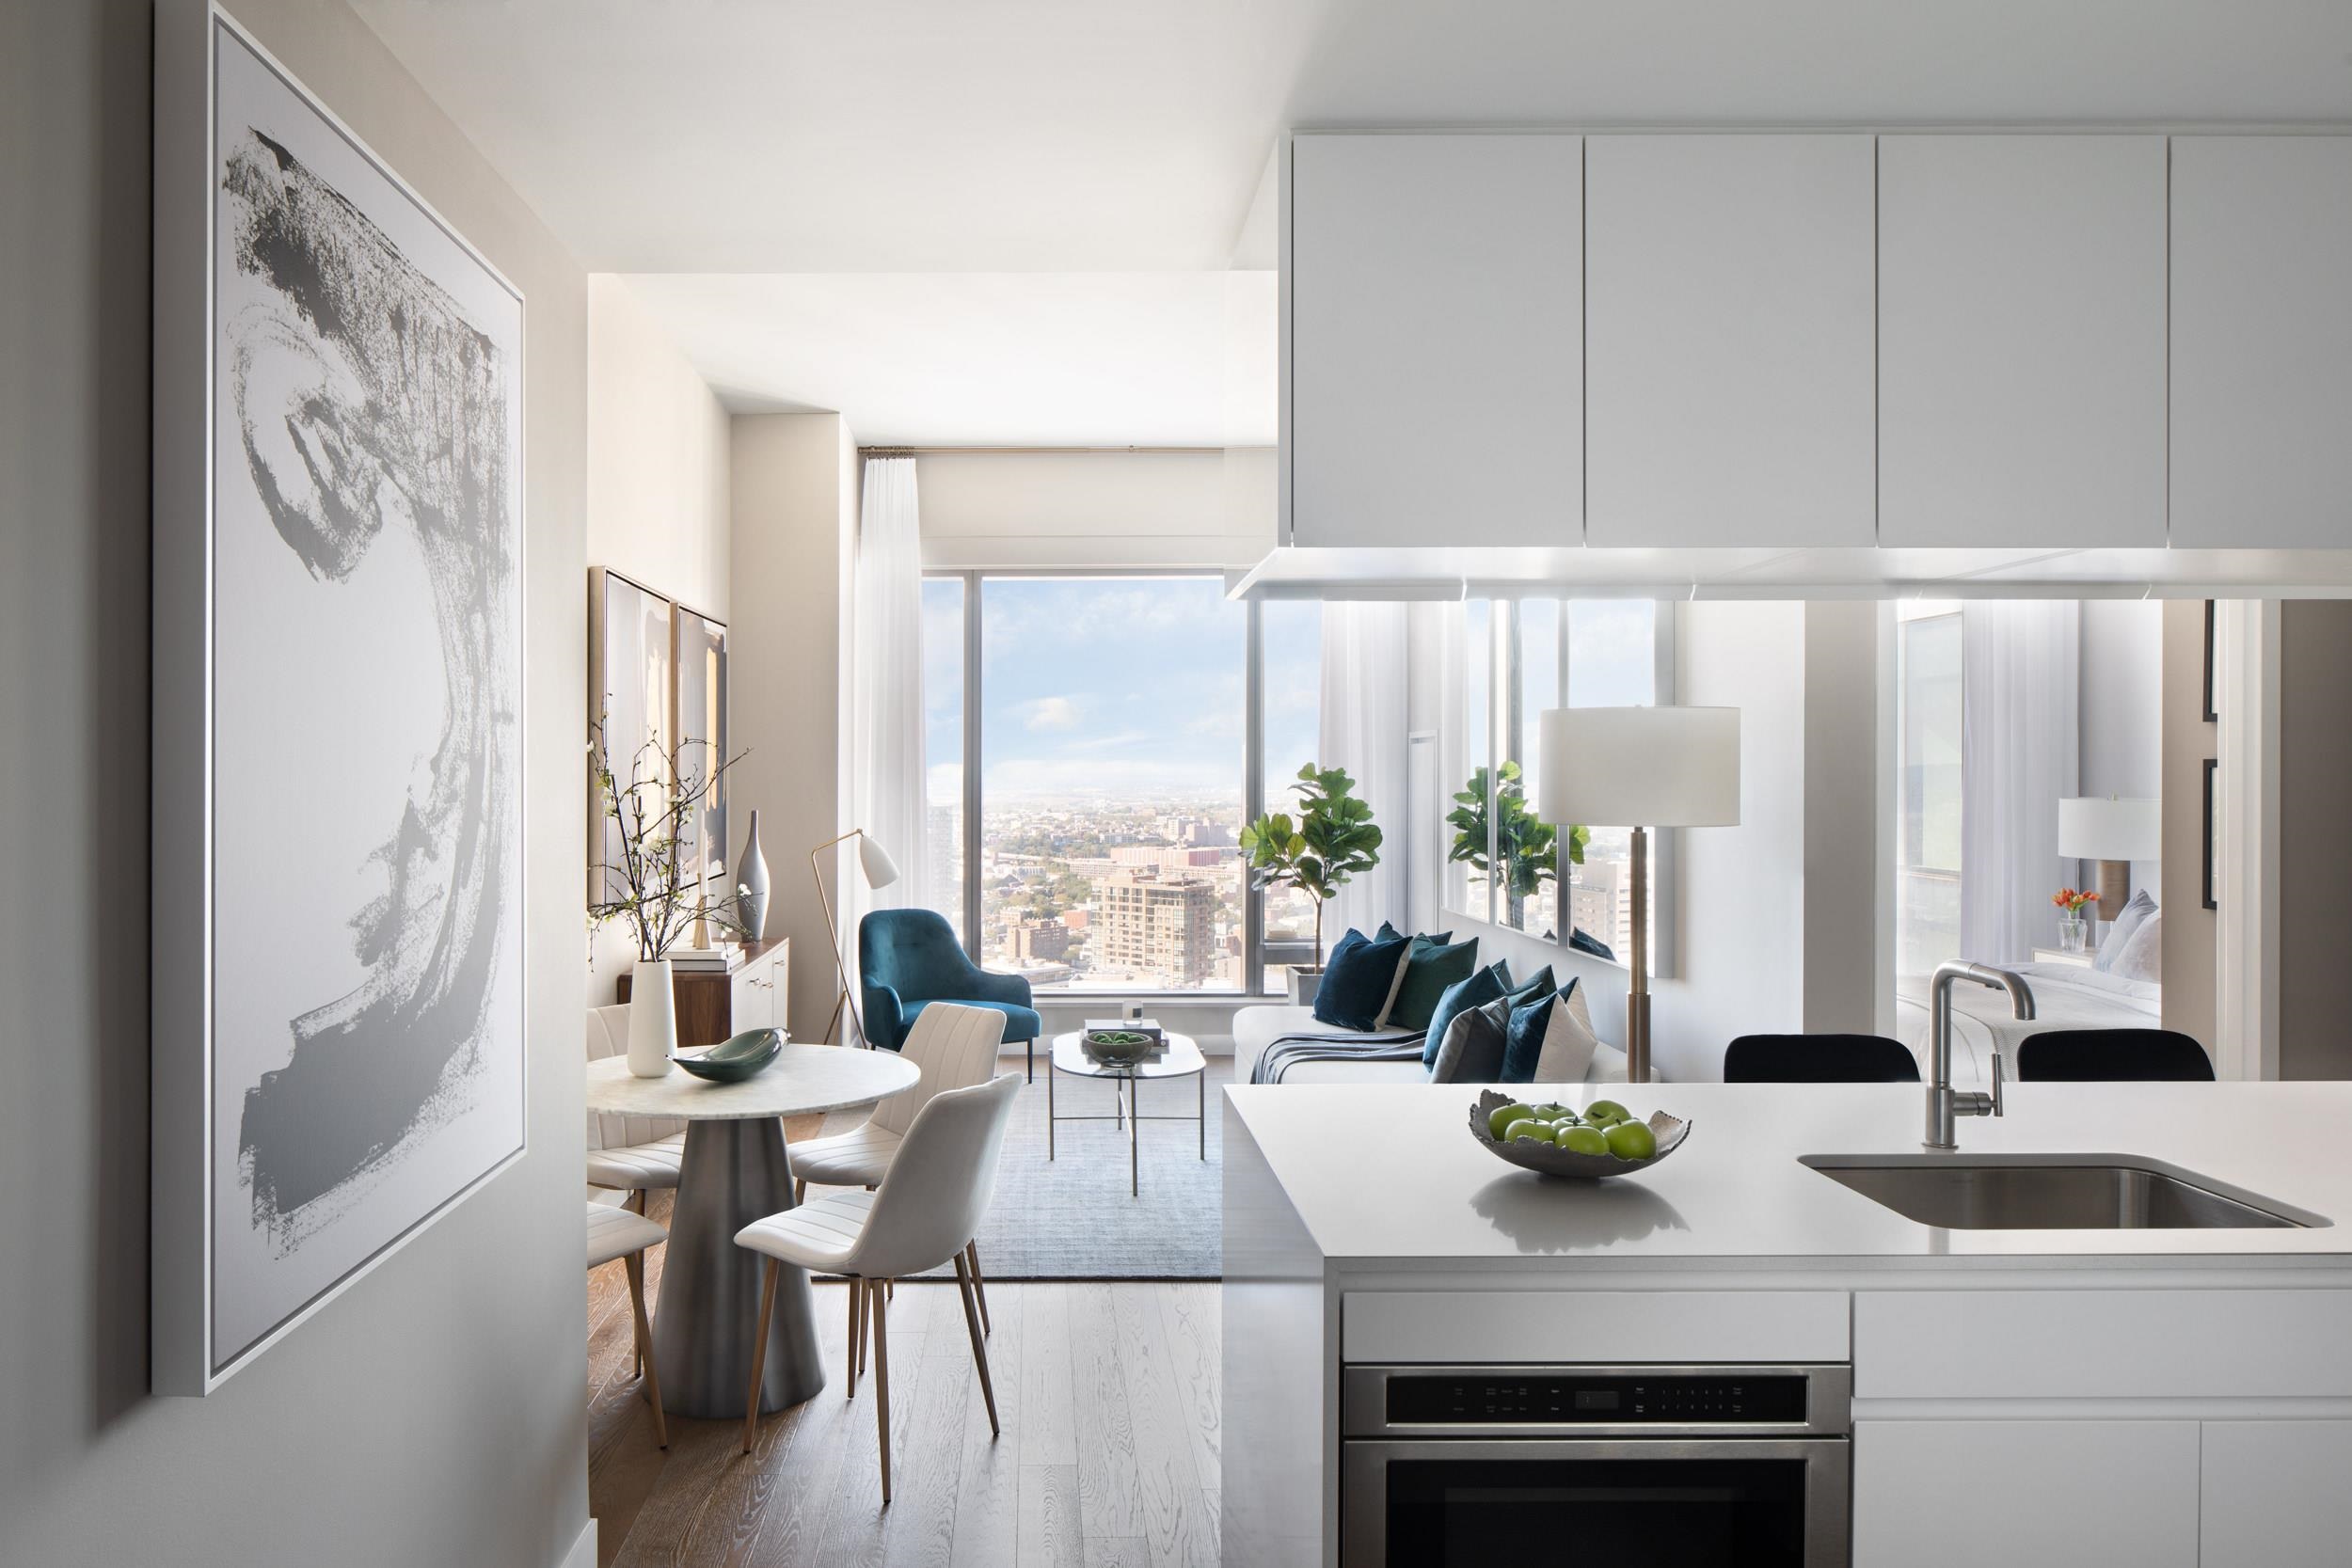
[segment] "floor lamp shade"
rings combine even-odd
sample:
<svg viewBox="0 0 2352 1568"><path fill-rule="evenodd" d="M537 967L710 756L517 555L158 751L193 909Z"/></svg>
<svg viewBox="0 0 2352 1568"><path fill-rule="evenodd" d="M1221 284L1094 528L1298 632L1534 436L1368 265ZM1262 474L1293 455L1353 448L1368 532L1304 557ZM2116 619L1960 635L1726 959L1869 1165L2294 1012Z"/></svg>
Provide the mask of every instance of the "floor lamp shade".
<svg viewBox="0 0 2352 1568"><path fill-rule="evenodd" d="M1740 818L1740 710L1727 707L1659 706L1545 710L1540 717L1536 816L1547 823L1612 826L1674 827L1737 826Z"/></svg>
<svg viewBox="0 0 2352 1568"><path fill-rule="evenodd" d="M2160 802L2154 799L2065 798L2058 800L2058 850L2061 858L2099 863L2099 918L2116 920L2130 898L2130 863L2160 859L2162 828Z"/></svg>
<svg viewBox="0 0 2352 1568"><path fill-rule="evenodd" d="M848 840L856 840L860 874L870 888L888 886L898 879L900 873L890 854L862 829L853 829L814 847L810 853L812 878L823 910L841 988L822 1037L829 1040L843 1006L847 1005L862 1043L867 1042L862 1015L847 968L838 923L832 901L827 897L820 859L824 852Z"/></svg>
<svg viewBox="0 0 2352 1568"><path fill-rule="evenodd" d="M877 889L890 885L899 878L899 870L886 850L872 837L860 833L857 840L862 874L868 886Z"/></svg>

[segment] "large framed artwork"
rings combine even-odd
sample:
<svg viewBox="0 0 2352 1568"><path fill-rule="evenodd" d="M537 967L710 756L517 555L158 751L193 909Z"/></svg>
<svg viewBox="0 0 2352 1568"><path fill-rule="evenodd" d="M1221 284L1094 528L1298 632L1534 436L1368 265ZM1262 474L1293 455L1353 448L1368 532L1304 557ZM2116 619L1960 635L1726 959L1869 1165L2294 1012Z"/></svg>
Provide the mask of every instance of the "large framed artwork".
<svg viewBox="0 0 2352 1568"><path fill-rule="evenodd" d="M697 816L686 851L688 871L699 881L719 889L715 896L725 896L728 851L727 773L720 772L728 754L727 631L724 624L680 603L675 610L675 694L673 730L677 738L679 767L691 778L717 776L718 782Z"/></svg>
<svg viewBox="0 0 2352 1568"><path fill-rule="evenodd" d="M159 1393L206 1393L519 1157L525 1148L522 391L523 299L514 287L219 8L167 0L156 7L152 1233L153 1384Z"/></svg>
<svg viewBox="0 0 2352 1568"><path fill-rule="evenodd" d="M591 743L602 745L604 765L622 792L639 780L655 784L665 783L674 748L674 606L667 597L609 567L590 568L589 653ZM589 796L590 865L589 898L592 903L610 895L614 884L607 869L622 862L621 829L610 816L600 794L592 784Z"/></svg>

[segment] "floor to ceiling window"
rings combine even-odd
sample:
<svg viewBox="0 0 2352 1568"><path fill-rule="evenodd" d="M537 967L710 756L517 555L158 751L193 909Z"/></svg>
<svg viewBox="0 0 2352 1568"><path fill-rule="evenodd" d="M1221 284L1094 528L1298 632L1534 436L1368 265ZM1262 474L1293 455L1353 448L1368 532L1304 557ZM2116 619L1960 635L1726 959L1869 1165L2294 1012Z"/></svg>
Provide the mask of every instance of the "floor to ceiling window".
<svg viewBox="0 0 2352 1568"><path fill-rule="evenodd" d="M1897 974L1922 976L1961 954L1963 722L1963 619L1957 605L1915 601L1899 606L1897 612L1897 708L1899 814L1897 839Z"/></svg>
<svg viewBox="0 0 2352 1568"><path fill-rule="evenodd" d="M1570 829L1539 821L1534 807L1541 780L1537 739L1541 712L1563 705L1583 706L1646 706L1671 691L1672 673L1658 604L1649 600L1524 599L1470 600L1465 607L1464 680L1458 714L1463 778L1455 783L1447 826L1454 876L1448 889L1449 908L1502 926L1564 942L1573 928L1617 953L1630 941L1630 825L1590 825L1580 864L1565 838Z"/></svg>

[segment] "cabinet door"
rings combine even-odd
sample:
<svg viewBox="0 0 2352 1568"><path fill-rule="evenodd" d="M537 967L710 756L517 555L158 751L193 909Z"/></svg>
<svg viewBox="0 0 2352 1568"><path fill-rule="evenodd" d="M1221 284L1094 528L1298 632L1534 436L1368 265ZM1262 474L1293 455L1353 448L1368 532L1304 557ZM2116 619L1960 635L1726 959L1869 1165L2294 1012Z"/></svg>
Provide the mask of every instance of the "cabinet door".
<svg viewBox="0 0 2352 1568"><path fill-rule="evenodd" d="M2178 546L2352 547L2352 136L2176 136L2171 150L2171 543Z"/></svg>
<svg viewBox="0 0 2352 1568"><path fill-rule="evenodd" d="M765 958L746 963L730 976L731 1031L739 1034L755 1028L776 1026L771 964Z"/></svg>
<svg viewBox="0 0 2352 1568"><path fill-rule="evenodd" d="M1301 546L1574 545L1581 541L1581 139L1570 135L1299 135L1292 146L1285 289L1288 324L1285 398L1290 543Z"/></svg>
<svg viewBox="0 0 2352 1568"><path fill-rule="evenodd" d="M2199 1430L2195 1421L1856 1421L1853 1441L1853 1562L1856 1568L1977 1568L1994 1563L2132 1564L2136 1568L2194 1568L2199 1560Z"/></svg>
<svg viewBox="0 0 2352 1568"><path fill-rule="evenodd" d="M1879 140L1879 341L1880 543L1890 546L2164 546L2166 539L2166 145L2160 135L1885 135Z"/></svg>
<svg viewBox="0 0 2352 1568"><path fill-rule="evenodd" d="M2344 1482L2352 1470L2352 1422L2338 1420L2268 1420L2203 1423L2201 1529L2204 1564L2244 1568L2339 1568L2352 1548L2352 1493Z"/></svg>
<svg viewBox="0 0 2352 1568"><path fill-rule="evenodd" d="M1587 542L1606 546L1868 546L1874 542L1872 367L1872 150L1867 135L1595 135L1587 138Z"/></svg>

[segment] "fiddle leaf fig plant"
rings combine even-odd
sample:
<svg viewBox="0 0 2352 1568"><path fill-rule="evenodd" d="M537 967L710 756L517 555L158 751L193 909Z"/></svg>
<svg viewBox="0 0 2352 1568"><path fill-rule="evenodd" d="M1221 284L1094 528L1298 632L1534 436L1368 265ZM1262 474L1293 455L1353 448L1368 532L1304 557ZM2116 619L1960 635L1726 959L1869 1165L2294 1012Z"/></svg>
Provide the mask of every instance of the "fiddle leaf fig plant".
<svg viewBox="0 0 2352 1568"><path fill-rule="evenodd" d="M1299 798L1296 813L1269 813L1243 829L1239 842L1255 888L1291 887L1306 895L1314 906L1316 966L1323 962L1322 913L1325 902L1354 877L1377 865L1382 837L1368 803L1354 794L1355 781L1343 768L1323 768L1311 763L1301 768L1295 786Z"/></svg>
<svg viewBox="0 0 2352 1568"><path fill-rule="evenodd" d="M1527 802L1522 769L1516 761L1505 761L1495 770L1480 766L1454 799L1455 805L1445 820L1455 832L1448 862L1465 863L1483 873L1490 872L1489 818L1493 821L1493 859L1502 866L1502 881L1515 924L1525 900L1537 895L1546 881L1557 879L1561 860L1581 865L1591 832L1583 825L1556 826L1540 820Z"/></svg>

